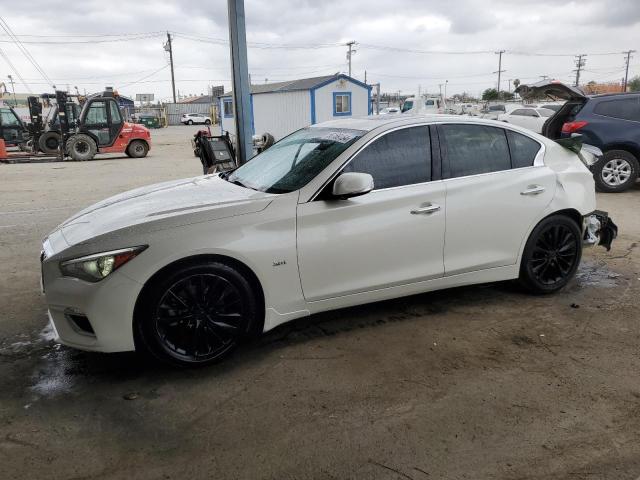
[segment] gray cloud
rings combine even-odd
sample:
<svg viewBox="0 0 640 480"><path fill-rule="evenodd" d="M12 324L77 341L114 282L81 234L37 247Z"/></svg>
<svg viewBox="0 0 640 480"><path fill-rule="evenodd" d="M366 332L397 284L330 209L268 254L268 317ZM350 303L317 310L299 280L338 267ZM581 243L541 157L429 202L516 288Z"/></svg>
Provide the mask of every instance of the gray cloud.
<svg viewBox="0 0 640 480"><path fill-rule="evenodd" d="M492 53L477 55L427 55L371 49L367 45L430 50L466 51L470 50L579 53L639 49L635 26L640 19L640 3L629 0L613 2L591 0L563 3L550 0L491 1L461 0L446 2L431 0L328 0L324 1L246 0L247 35L250 42L302 45L336 43L353 39L361 43L353 60L354 75L362 80L366 69L368 81L380 81L383 90L394 91L437 90L440 83L449 80L449 92L468 91L475 94L495 84L496 56ZM16 33L44 35L95 34L102 35L166 30L221 39L227 39L227 6L224 0L151 1L99 0L76 1L70 8L68 0L30 0L28 12L15 3L3 10L3 16ZM59 85L98 90L110 83L126 94L152 92L161 98L168 97L170 90L168 69L149 75L167 64L167 57L162 47L164 38L160 36L134 41L72 45L26 45L44 69ZM338 46L312 49L250 48L249 53L250 68L254 83L346 71L345 48ZM174 40L177 86L182 93L202 93L209 84L230 83L228 46L189 40L178 35ZM570 80L573 58L506 55L504 59L505 79L516 78L535 80L540 74ZM621 55L587 57L586 79L604 80L617 78L622 74L623 60ZM0 43L35 91L48 89L35 70L12 44ZM0 78L12 73L0 58ZM633 60L631 73L639 73L638 60ZM25 41L39 39L23 37Z"/></svg>

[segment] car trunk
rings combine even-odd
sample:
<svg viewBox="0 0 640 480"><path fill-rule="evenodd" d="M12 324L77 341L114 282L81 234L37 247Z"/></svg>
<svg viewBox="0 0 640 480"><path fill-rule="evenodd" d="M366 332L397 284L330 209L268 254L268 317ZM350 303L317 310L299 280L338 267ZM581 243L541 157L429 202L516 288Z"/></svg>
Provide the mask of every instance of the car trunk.
<svg viewBox="0 0 640 480"><path fill-rule="evenodd" d="M553 139L561 138L562 134L562 128L565 123L573 121L578 113L586 103L587 99L586 95L577 87L567 85L555 80L550 81L546 80L530 85L520 85L515 91L524 99L532 97L537 98L544 96L552 99L559 98L567 102L553 115L546 121L542 129L542 135L548 138Z"/></svg>

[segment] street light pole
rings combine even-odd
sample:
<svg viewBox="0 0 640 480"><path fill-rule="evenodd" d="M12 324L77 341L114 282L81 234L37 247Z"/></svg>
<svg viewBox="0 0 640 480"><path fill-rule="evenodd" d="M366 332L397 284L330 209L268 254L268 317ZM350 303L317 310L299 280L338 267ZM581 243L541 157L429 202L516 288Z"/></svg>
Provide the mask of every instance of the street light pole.
<svg viewBox="0 0 640 480"><path fill-rule="evenodd" d="M14 82L12 75L8 75L8 78L11 84L14 101L14 106L17 107L17 101L15 93Z"/></svg>

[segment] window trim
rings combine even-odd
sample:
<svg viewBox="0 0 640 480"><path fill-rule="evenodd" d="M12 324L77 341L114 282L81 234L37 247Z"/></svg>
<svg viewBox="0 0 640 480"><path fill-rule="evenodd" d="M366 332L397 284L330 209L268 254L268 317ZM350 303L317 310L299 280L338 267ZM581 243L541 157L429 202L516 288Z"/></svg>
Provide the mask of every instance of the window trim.
<svg viewBox="0 0 640 480"><path fill-rule="evenodd" d="M317 200L317 198L323 191L358 154L372 143L376 141L380 138L388 134L399 130L416 127L427 127L430 135L431 153L431 180L427 181L408 185L404 185L379 189L374 189L372 192L389 190L394 189L410 187L432 183L443 180L441 178L435 179L433 174L434 170L434 162L438 162L439 166L438 171L441 172L441 165L440 167L441 157L439 152L436 159L433 154L433 133L430 127L434 123L428 122L415 123L417 124L402 125L380 132L360 146L352 155L343 162L336 169L329 177L305 203L309 203Z"/></svg>
<svg viewBox="0 0 640 480"><path fill-rule="evenodd" d="M352 107L352 91L346 92L338 91L340 92L332 91L333 105L333 116L351 116L353 108ZM348 112L337 112L337 106L336 101L338 96L344 96L348 97L349 101L349 108Z"/></svg>
<svg viewBox="0 0 640 480"><path fill-rule="evenodd" d="M224 119L225 118L234 118L233 103L233 99L223 99L222 111ZM232 113L228 115L226 112L226 108L225 107L229 102L232 106Z"/></svg>

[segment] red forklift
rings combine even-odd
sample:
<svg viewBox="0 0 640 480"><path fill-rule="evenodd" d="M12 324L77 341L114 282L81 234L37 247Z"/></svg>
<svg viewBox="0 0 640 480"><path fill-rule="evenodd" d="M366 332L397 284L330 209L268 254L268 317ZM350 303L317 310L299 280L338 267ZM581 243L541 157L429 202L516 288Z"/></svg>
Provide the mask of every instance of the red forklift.
<svg viewBox="0 0 640 480"><path fill-rule="evenodd" d="M111 89L107 89L98 97L89 98L85 101L77 121L71 123L63 110L59 111L60 128L63 133L64 150L73 160L82 161L91 159L98 153L123 153L132 158L146 157L151 145L151 137L149 129L142 125L125 122L120 111L117 99L117 93ZM67 105L65 99L60 97L59 105Z"/></svg>

